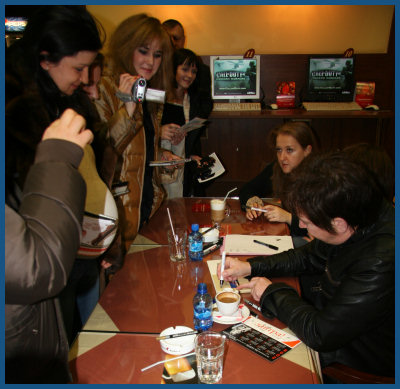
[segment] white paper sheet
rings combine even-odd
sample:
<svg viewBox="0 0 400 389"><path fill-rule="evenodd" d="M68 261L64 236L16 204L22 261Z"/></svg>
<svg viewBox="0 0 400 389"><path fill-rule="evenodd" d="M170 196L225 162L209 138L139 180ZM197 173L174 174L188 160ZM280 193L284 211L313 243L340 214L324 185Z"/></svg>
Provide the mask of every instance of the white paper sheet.
<svg viewBox="0 0 400 389"><path fill-rule="evenodd" d="M293 248L293 241L291 236L268 236L250 235L230 234L225 237L222 250L225 250L226 254L233 255L271 255L283 252ZM278 251L258 243L253 241L256 240L278 247Z"/></svg>

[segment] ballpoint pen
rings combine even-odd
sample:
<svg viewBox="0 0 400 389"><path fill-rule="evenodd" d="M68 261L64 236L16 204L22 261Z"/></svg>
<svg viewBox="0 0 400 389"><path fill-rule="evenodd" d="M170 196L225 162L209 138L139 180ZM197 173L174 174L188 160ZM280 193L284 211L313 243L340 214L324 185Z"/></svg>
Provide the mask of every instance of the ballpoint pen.
<svg viewBox="0 0 400 389"><path fill-rule="evenodd" d="M254 243L260 244L265 246L274 250L278 250L280 249L276 246L263 242L257 240L253 240Z"/></svg>
<svg viewBox="0 0 400 389"><path fill-rule="evenodd" d="M201 235L204 235L210 231L216 228L218 228L218 225L214 224L216 225L214 225L203 232L201 232Z"/></svg>
<svg viewBox="0 0 400 389"><path fill-rule="evenodd" d="M174 338L185 336L198 334L198 331L191 331L187 332L179 333L167 335L156 337L157 340L162 340Z"/></svg>
<svg viewBox="0 0 400 389"><path fill-rule="evenodd" d="M224 282L223 276L222 274L224 270L225 266L226 253L227 252L223 251L222 256L221 266L220 273L220 284L221 288Z"/></svg>
<svg viewBox="0 0 400 389"><path fill-rule="evenodd" d="M244 302L252 307L257 310L261 312L261 307L250 301L246 299L244 299Z"/></svg>

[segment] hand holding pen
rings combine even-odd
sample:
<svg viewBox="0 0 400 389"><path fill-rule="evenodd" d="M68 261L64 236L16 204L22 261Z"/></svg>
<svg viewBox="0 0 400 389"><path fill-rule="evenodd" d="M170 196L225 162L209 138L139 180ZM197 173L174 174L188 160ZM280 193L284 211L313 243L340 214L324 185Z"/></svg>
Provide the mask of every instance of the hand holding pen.
<svg viewBox="0 0 400 389"><path fill-rule="evenodd" d="M238 278L243 277L250 275L251 271L250 263L246 261L242 261L236 258L232 258L226 257L225 262L224 268L223 270L221 264L218 264L217 270L217 274L218 278L229 282L236 281Z"/></svg>
<svg viewBox="0 0 400 389"><path fill-rule="evenodd" d="M262 203L260 204L255 202L251 205L246 205L246 218L249 220L253 220L257 218L262 215L266 215L267 211Z"/></svg>

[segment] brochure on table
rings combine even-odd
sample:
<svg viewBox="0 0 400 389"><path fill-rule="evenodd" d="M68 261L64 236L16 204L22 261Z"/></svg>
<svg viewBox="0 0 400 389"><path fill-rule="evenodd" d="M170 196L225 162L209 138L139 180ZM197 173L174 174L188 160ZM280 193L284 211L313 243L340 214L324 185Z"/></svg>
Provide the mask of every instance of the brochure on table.
<svg viewBox="0 0 400 389"><path fill-rule="evenodd" d="M272 362L279 358L301 343L301 340L295 336L274 326L252 316L251 316L242 323L236 324L222 331L222 333L227 335L229 339L234 341L259 355L264 358Z"/></svg>

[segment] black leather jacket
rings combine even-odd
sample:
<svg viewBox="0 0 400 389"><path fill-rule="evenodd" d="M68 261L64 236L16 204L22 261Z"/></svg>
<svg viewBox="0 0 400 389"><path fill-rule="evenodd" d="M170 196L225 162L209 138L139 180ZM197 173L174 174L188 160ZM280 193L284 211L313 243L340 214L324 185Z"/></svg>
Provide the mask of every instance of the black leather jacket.
<svg viewBox="0 0 400 389"><path fill-rule="evenodd" d="M394 208L386 202L381 208L379 220L373 225L357 232L342 245L330 245L316 239L301 248L269 257L258 257L250 259L251 267L251 277L259 276L274 277L289 275L313 274L313 285L303 291L302 297L292 288L282 283L274 283L267 288L261 297L260 304L264 315L271 317L275 316L285 323L307 345L320 353L322 367L336 361L357 369L379 375L394 376L395 336L394 322L395 298L395 235Z"/></svg>

